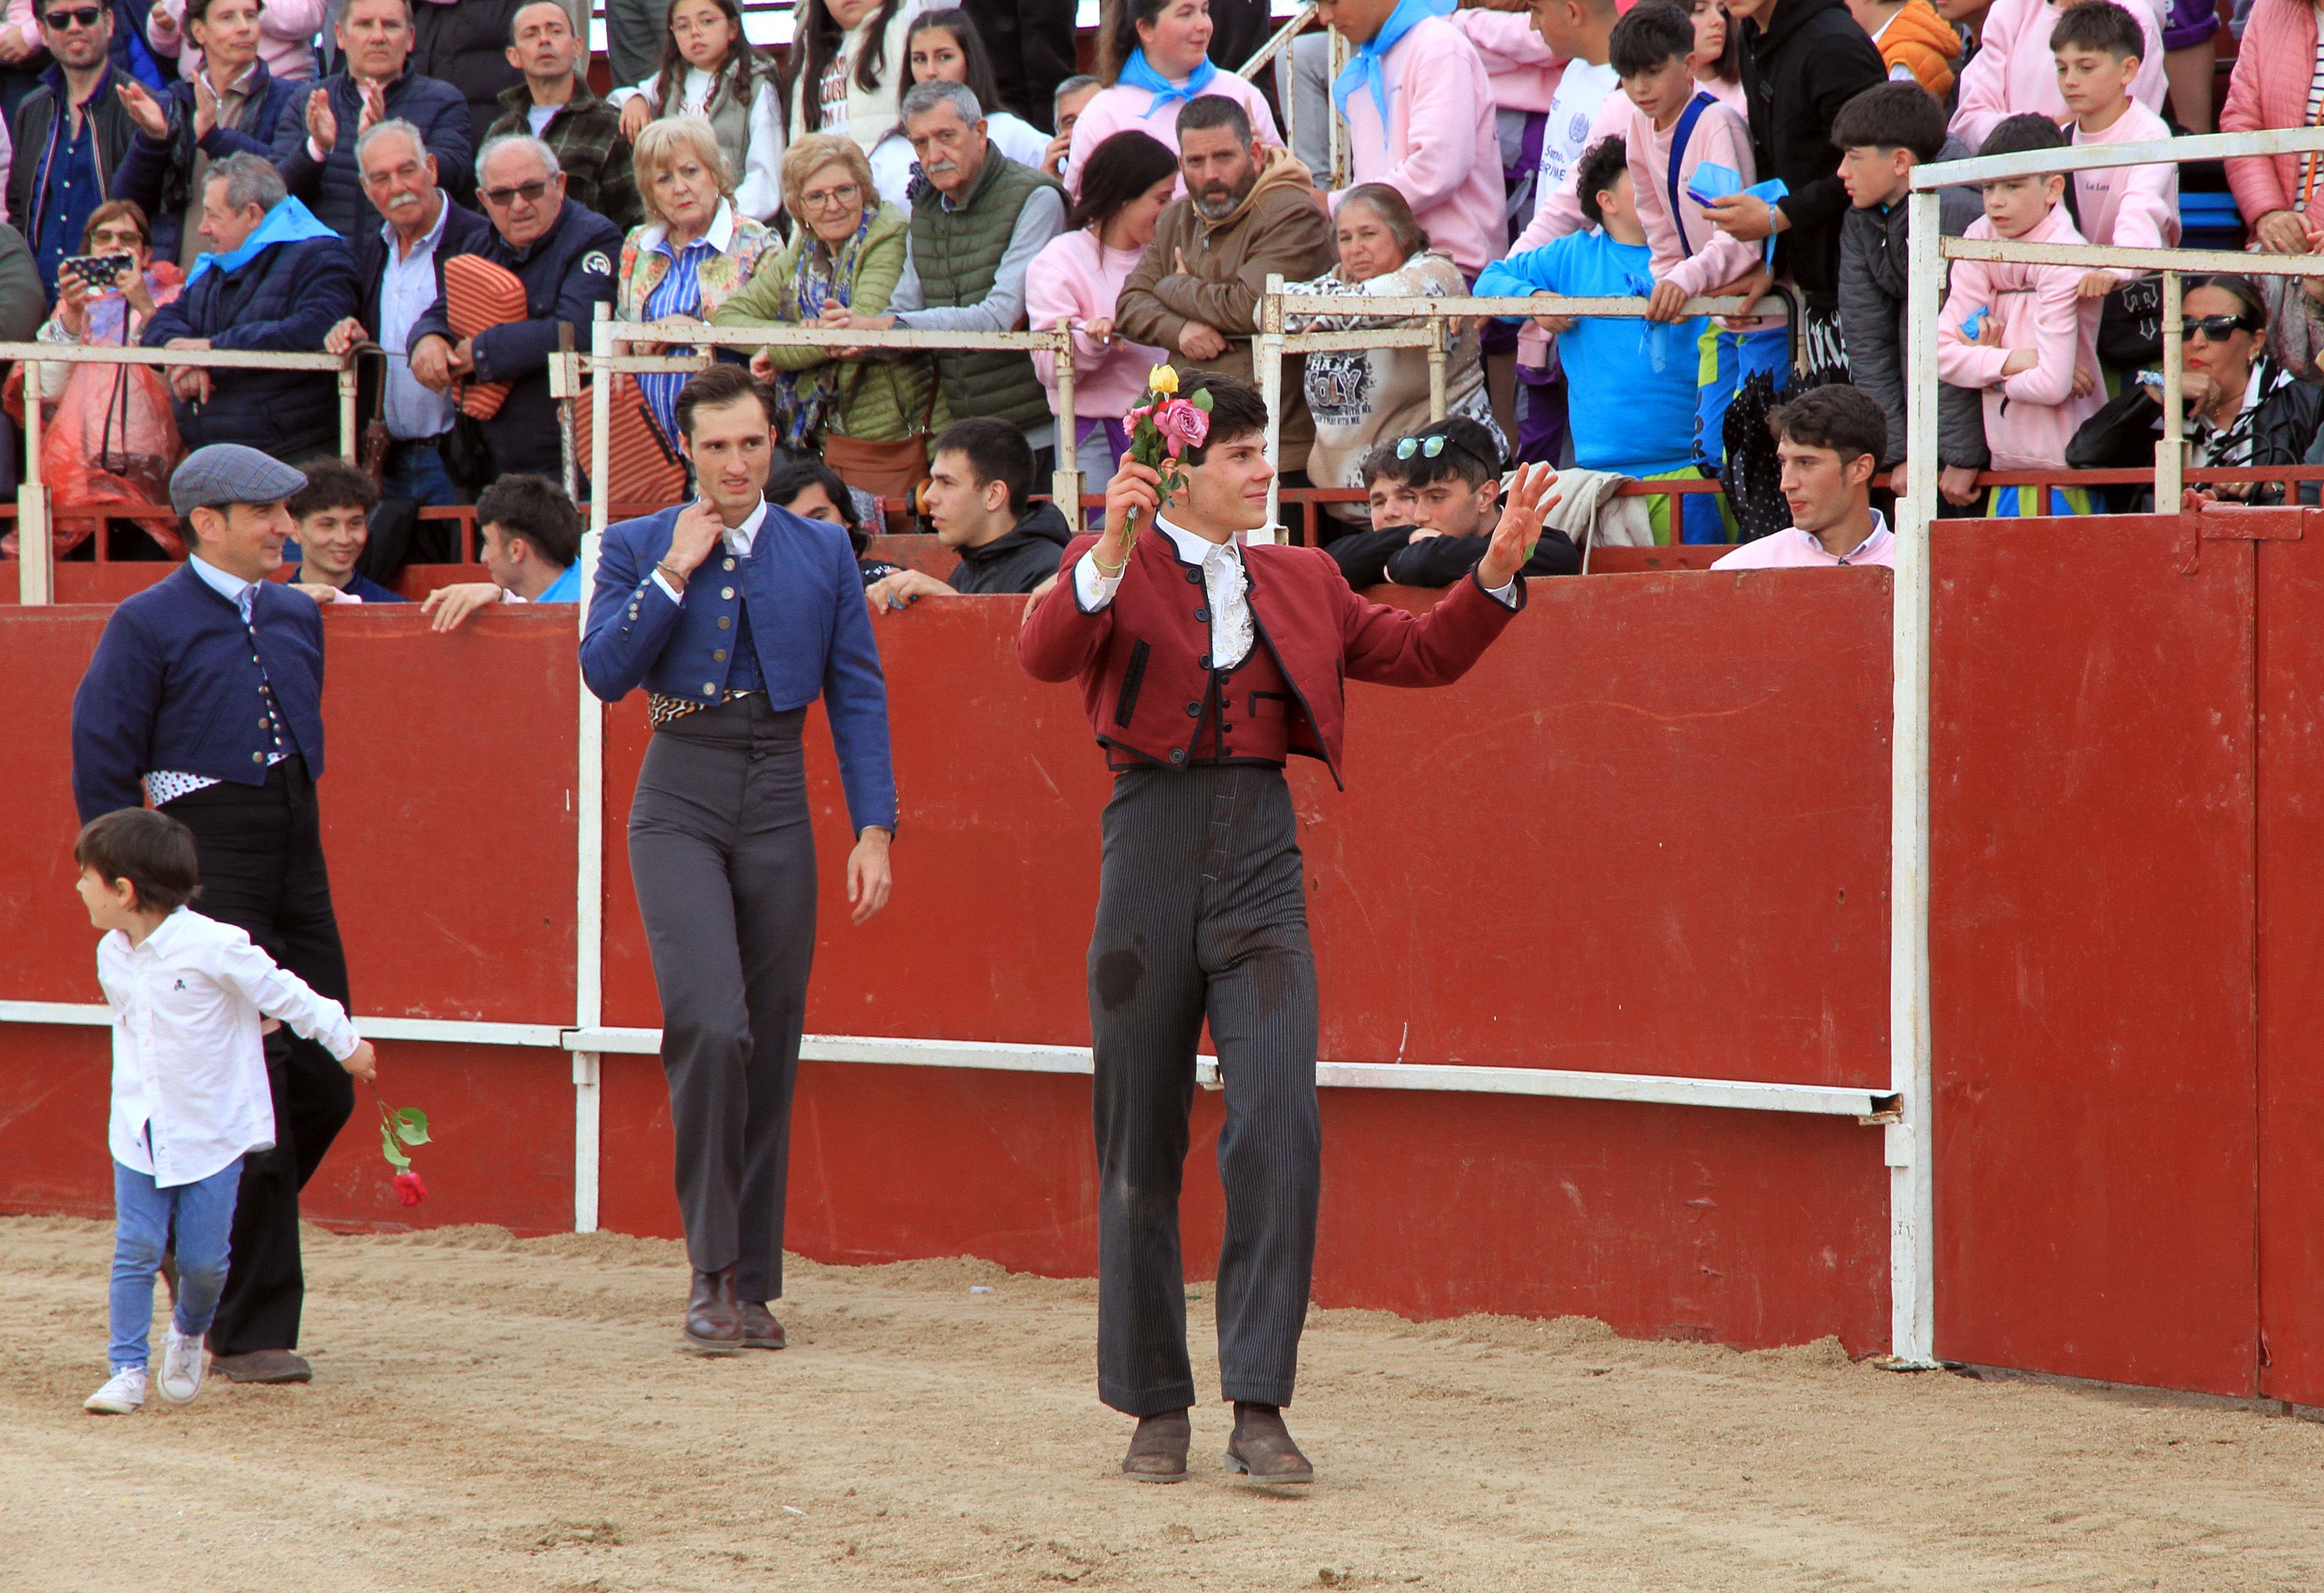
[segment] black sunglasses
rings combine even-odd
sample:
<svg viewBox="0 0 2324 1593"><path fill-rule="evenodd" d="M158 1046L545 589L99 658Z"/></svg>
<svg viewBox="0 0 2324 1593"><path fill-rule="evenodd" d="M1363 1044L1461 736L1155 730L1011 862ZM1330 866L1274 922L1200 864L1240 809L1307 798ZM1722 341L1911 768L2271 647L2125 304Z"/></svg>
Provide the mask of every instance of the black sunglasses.
<svg viewBox="0 0 2324 1593"><path fill-rule="evenodd" d="M548 180L539 180L510 187L480 190L482 198L496 207L505 207L521 197L528 203L539 203L545 196L550 184Z"/></svg>
<svg viewBox="0 0 2324 1593"><path fill-rule="evenodd" d="M2233 315L2214 315L2184 321L2182 330L2182 341L2192 340L2199 332L2209 341L2223 342L2237 330L2256 333L2264 328L2264 322L2246 316Z"/></svg>
<svg viewBox="0 0 2324 1593"><path fill-rule="evenodd" d="M44 14L42 21L50 30L60 32L65 32L69 25L77 24L85 30L93 30L105 14L101 9L94 6L84 6L74 9Z"/></svg>

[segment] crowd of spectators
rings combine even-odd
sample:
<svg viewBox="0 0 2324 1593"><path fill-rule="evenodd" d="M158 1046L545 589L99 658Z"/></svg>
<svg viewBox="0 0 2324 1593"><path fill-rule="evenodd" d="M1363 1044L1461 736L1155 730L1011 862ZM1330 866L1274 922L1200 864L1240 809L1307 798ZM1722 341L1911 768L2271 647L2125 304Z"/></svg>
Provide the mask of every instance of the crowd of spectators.
<svg viewBox="0 0 2324 1593"><path fill-rule="evenodd" d="M1034 496L1061 462L1110 474L1152 365L1250 378L1267 278L1345 307L1292 318L1294 333L1397 325L1364 301L1480 294L1641 296L1643 318L1510 318L1453 328L1438 422L1420 349L1367 347L1286 358L1278 426L1285 483L1362 491L1320 522L1352 576L1440 584L1490 532L1503 473L1523 459L1609 477L1721 486L1651 500L1655 541L1745 542L1786 526L1798 501L1751 502L1753 468L1792 478L1778 404L1840 383L1883 417L1868 489L1877 504L1903 465L1908 187L1923 161L2154 140L2209 126L2220 17L2190 0L1321 0L1352 55L1334 72L1321 32L1298 39L1262 85L1235 73L1268 25L1261 0L1106 0L1093 75L1077 75L1071 5L800 0L787 48L754 45L737 0L607 0L608 93L592 89L589 8L575 0L38 0L0 32L6 229L0 229L0 337L383 357L362 362L363 471L319 468L311 587L319 602L361 597L346 520L500 499L482 554L494 578L440 600L438 618L554 591L573 549L534 489L581 485L550 389L551 355L603 312L654 328L633 351L690 354L689 326L927 333L914 348L832 342L725 350L770 388L794 494L862 535L865 493L911 503L962 564L953 580L867 567L874 604L1034 585L1069 528ZM2135 495L1978 485L1982 470L2058 471L2149 455L2162 413L2153 279L2139 272L1959 262L1940 322L1941 491L1950 513L2080 513ZM129 500L183 448L232 440L299 465L339 453L337 379L327 370L54 365L32 395L60 437L89 436L82 410L125 418L58 493ZM2195 464L2316 463L2324 300L2302 284L2221 275L2190 284L2182 395ZM2183 233L2180 167L2162 162L1947 191L1944 228L1970 236L2171 249ZM2306 0L2248 0L2221 126L2324 125L2324 53ZM2318 156L2229 161L2223 174L2257 250L2314 251ZM666 480L683 483L675 373L613 377ZM1072 328L1076 431L1061 437L1053 355L945 345L945 334ZM1810 421L1794 421L1851 448L1871 436L1857 409ZM169 536L122 522L114 556L172 554ZM1536 552L1536 574L1573 566L1578 520ZM1746 313L1706 321L1684 308L1705 295L1741 298Z"/></svg>

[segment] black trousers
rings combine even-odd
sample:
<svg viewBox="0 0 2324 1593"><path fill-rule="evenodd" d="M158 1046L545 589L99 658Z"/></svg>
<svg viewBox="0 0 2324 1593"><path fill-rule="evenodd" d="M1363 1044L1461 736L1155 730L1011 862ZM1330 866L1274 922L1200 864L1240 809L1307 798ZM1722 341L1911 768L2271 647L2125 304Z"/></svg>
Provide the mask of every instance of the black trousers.
<svg viewBox="0 0 2324 1593"><path fill-rule="evenodd" d="M273 765L261 787L221 783L170 801L164 811L189 825L196 839L201 884L196 909L246 931L254 944L323 995L349 1007L348 979L321 843L316 788L300 757ZM296 1036L286 1025L266 1037L264 1047L276 1123L276 1146L245 1159L231 1234L227 1279L208 1340L220 1356L297 1347L304 1290L299 1233L299 1197L353 1110L354 1082L324 1047Z"/></svg>
<svg viewBox="0 0 2324 1593"><path fill-rule="evenodd" d="M1317 999L1293 806L1279 768L1229 765L1123 772L1104 813L1101 895L1088 965L1094 1048L1093 1116L1099 1166L1099 1389L1105 1404L1139 1417L1189 1406L1195 1396L1186 1347L1179 1203L1199 1037L1206 1016L1220 1059L1226 1117L1216 1151L1227 1211L1215 1294L1222 1398L1279 1405L1290 1403L1311 1281L1320 1175L1320 1128L1315 1088Z"/></svg>
<svg viewBox="0 0 2324 1593"><path fill-rule="evenodd" d="M706 1272L735 1265L737 1297L756 1303L779 1298L790 1116L816 930L815 852L805 787L800 731L805 711L775 712L759 693L674 720L654 733L639 775L629 827L630 861L662 1009L662 1052L676 1142L675 1181L692 1266Z"/></svg>

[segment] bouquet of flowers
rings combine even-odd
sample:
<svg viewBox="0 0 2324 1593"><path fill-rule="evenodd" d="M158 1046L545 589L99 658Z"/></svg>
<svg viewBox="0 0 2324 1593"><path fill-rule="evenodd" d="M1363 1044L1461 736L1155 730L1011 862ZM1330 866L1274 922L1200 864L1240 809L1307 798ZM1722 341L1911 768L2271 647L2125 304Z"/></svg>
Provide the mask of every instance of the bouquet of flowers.
<svg viewBox="0 0 2324 1593"><path fill-rule="evenodd" d="M1161 477L1160 500L1165 507L1185 483L1182 454L1188 447L1199 447L1205 442L1210 426L1211 396L1206 391L1195 392L1191 399L1178 398L1179 381L1176 370L1167 364L1150 369L1144 402L1128 410L1123 418L1130 428L1129 457L1157 471ZM1134 544L1138 525L1134 512L1126 525L1126 541Z"/></svg>
<svg viewBox="0 0 2324 1593"><path fill-rule="evenodd" d="M416 1206L426 1198L427 1189L419 1173L412 1169L410 1156L402 1147L421 1146L429 1142L426 1112L415 1107L391 1109L374 1082L370 1086L379 1109L383 1158L394 1171L391 1181L401 1203L407 1208Z"/></svg>

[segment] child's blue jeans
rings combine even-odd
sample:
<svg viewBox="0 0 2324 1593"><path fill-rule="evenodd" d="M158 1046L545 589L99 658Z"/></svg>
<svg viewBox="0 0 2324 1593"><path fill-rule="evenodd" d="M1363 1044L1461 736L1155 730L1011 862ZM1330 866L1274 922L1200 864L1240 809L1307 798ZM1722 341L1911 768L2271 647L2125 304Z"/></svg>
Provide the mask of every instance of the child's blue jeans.
<svg viewBox="0 0 2324 1593"><path fill-rule="evenodd" d="M174 1321L179 1332L193 1336L208 1331L227 1275L229 1237L244 1161L239 1156L223 1168L194 1183L160 1188L152 1176L115 1162L116 1245L110 1286L110 1363L115 1369L147 1367L155 1275L165 1250L173 1248L179 1275Z"/></svg>

